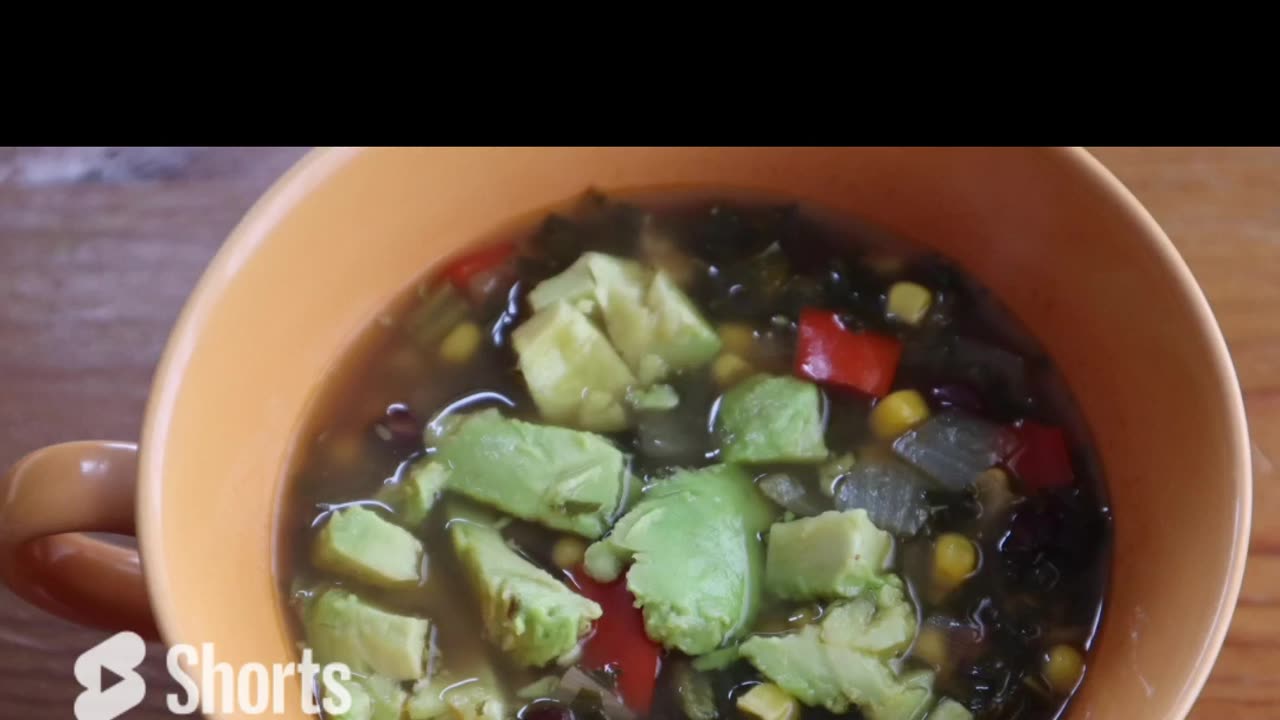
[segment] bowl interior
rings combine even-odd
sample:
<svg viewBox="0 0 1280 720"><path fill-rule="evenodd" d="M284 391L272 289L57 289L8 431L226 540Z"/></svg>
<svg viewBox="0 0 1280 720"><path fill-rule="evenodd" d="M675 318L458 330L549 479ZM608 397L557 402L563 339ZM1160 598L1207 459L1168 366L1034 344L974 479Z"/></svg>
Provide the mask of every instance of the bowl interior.
<svg viewBox="0 0 1280 720"><path fill-rule="evenodd" d="M1182 717L1206 677L1239 590L1249 518L1248 455L1239 393L1224 345L1193 280L1159 230L1121 187L1082 151L1041 149L580 149L333 150L313 154L281 181L251 212L210 267L179 321L157 376L143 439L140 534L144 561L161 628L170 642L215 642L218 661L295 662L273 571L274 529L290 456L307 407L343 350L400 290L441 258L522 216L564 201L593 186L606 191L659 185L734 186L798 197L862 218L951 256L999 295L1059 363L1090 425L1109 486L1116 532L1110 588L1088 678L1067 715L1072 718Z"/></svg>

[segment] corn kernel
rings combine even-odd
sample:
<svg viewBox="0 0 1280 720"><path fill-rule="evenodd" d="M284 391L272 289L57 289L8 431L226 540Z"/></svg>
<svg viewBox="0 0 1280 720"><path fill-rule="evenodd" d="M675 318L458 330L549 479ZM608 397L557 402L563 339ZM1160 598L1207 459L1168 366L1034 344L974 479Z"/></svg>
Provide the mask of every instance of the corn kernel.
<svg viewBox="0 0 1280 720"><path fill-rule="evenodd" d="M584 560L586 545L581 539L571 536L563 536L556 541L552 548L551 558L556 567L563 569L568 569L576 566Z"/></svg>
<svg viewBox="0 0 1280 720"><path fill-rule="evenodd" d="M454 364L462 364L468 362L479 348L482 337L480 329L474 322L464 322L453 328L443 340L440 347L440 357L447 362Z"/></svg>
<svg viewBox="0 0 1280 720"><path fill-rule="evenodd" d="M1084 666L1084 659L1080 651L1070 645L1060 644L1052 647L1044 659L1042 671L1046 681L1053 690L1062 695L1070 694L1075 688L1083 672Z"/></svg>
<svg viewBox="0 0 1280 720"><path fill-rule="evenodd" d="M935 670L940 670L946 662L948 641L945 630L935 625L925 625L919 632L913 651L914 656L933 666Z"/></svg>
<svg viewBox="0 0 1280 720"><path fill-rule="evenodd" d="M750 327L741 323L726 323L719 326L718 333L725 351L745 357L751 353L755 341L754 330Z"/></svg>
<svg viewBox="0 0 1280 720"><path fill-rule="evenodd" d="M937 538L934 549L934 573L935 584L941 588L948 590L957 586L976 571L978 563L978 555L976 546L966 537L957 533L944 533Z"/></svg>
<svg viewBox="0 0 1280 720"><path fill-rule="evenodd" d="M780 687L772 683L762 683L753 687L737 699L737 706L742 712L759 720L793 720L800 716L800 708L797 700Z"/></svg>
<svg viewBox="0 0 1280 720"><path fill-rule="evenodd" d="M915 283L903 281L893 283L889 290L886 311L886 316L890 319L912 325L917 325L923 320L931 306L933 301L932 293L925 287Z"/></svg>
<svg viewBox="0 0 1280 720"><path fill-rule="evenodd" d="M879 439L890 440L897 437L930 417L927 403L921 394L914 390L900 390L883 397L870 412L870 428Z"/></svg>
<svg viewBox="0 0 1280 720"><path fill-rule="evenodd" d="M753 374L755 369L746 361L736 354L730 353L721 353L713 363L711 370L714 381L720 388L725 389Z"/></svg>

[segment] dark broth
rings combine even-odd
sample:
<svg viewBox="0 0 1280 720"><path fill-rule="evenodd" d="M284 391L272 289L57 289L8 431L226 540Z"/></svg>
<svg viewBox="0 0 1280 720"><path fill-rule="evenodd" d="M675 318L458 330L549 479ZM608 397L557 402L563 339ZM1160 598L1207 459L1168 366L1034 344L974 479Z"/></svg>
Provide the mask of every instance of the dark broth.
<svg viewBox="0 0 1280 720"><path fill-rule="evenodd" d="M283 544L278 571L283 594L293 604L317 587L345 585L382 608L435 619L435 643L454 677L492 670L516 713L515 690L554 671L519 668L483 638L481 622L446 535L439 503L415 533L427 550L425 582L415 589L388 591L353 583L318 570L309 556L313 538L332 507L370 502L383 485L396 483L423 452L422 425L446 410L499 407L509 416L540 422L510 342L510 331L526 318L525 293L539 282L565 269L586 249L645 259L692 256L687 293L713 325L741 322L757 332L750 361L757 371L791 374L798 312L807 306L837 310L848 327L899 337L906 348L893 387L929 390L930 406L979 403L979 415L998 424L1028 419L1067 429L1076 481L1070 488L1031 494L1015 487L1016 503L993 518L971 492L936 492L926 526L915 538L896 540L893 569L905 578L921 624L945 637L946 661L934 668L919 647L907 653L901 666L937 669L935 692L959 701L981 718L1049 718L1058 716L1070 697L1051 691L1040 671L1047 648L1064 643L1088 653L1100 614L1109 564L1110 519L1102 480L1088 434L1057 371L1033 339L993 297L954 265L873 228L793 204L702 194L628 199L587 195L573 209L503 233L492 243L518 243L513 282L477 291L482 299L447 320L475 322L484 338L470 361L453 365L435 359L442 328L422 328L446 322L418 309L440 280L429 276L393 304L351 349L314 407L284 502ZM716 463L716 438L708 426L720 390L705 367L668 380L680 396L680 407L662 418L608 437L633 456L633 472L647 480L680 468ZM867 452L869 396L825 387L827 445L833 454ZM958 588L938 598L929 585L933 542L944 532L962 533L979 547L979 570ZM934 291L934 304L922 326L907 327L885 320L885 291L898 280L914 281ZM502 530L527 558L560 578L564 574L552 561L553 543L565 534L518 520ZM733 699L762 676L742 660L713 675L721 719L738 717ZM683 718L670 670L678 665L678 652L665 657L650 718ZM784 632L797 626L798 605L769 600L755 624L756 632ZM814 465L753 468L753 472L785 472L817 488ZM831 715L822 708L806 708L805 720Z"/></svg>

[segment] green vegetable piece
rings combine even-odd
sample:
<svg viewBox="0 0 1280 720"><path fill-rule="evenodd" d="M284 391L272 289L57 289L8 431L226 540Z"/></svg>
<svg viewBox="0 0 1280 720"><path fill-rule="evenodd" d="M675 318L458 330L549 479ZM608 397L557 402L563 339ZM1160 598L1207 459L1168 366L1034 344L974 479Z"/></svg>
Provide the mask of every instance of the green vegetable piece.
<svg viewBox="0 0 1280 720"><path fill-rule="evenodd" d="M828 454L823 437L823 424L820 393L816 385L792 377L758 374L739 383L726 393L721 400L718 419L723 457L726 462L750 464L763 463L817 463L826 459Z"/></svg>
<svg viewBox="0 0 1280 720"><path fill-rule="evenodd" d="M354 677L346 681L338 680L351 695L351 704L347 712L333 716L345 720L400 720L408 695L398 682L376 674L364 677Z"/></svg>
<svg viewBox="0 0 1280 720"><path fill-rule="evenodd" d="M950 698L942 698L928 716L928 720L973 720L973 715L967 708L954 700Z"/></svg>
<svg viewBox="0 0 1280 720"><path fill-rule="evenodd" d="M625 455L603 436L559 427L538 425L504 417L493 408L463 416L439 442L432 461L447 469L446 488L519 518L595 540L606 532L627 492L631 479Z"/></svg>
<svg viewBox="0 0 1280 720"><path fill-rule="evenodd" d="M430 678L425 678L415 683L412 694L405 708L407 720L504 720L504 706L502 693L497 690L498 685L490 668L486 666L479 675L468 677L459 677L452 675L446 670Z"/></svg>
<svg viewBox="0 0 1280 720"><path fill-rule="evenodd" d="M416 527L422 524L430 513L448 477L448 470L438 463L430 461L416 463L408 473L404 481L396 484L384 486L377 494L377 499L392 507L400 519L407 525Z"/></svg>
<svg viewBox="0 0 1280 720"><path fill-rule="evenodd" d="M687 661L678 663L674 671L677 695L682 711L689 720L715 720L719 717L714 689L709 676L696 670Z"/></svg>
<svg viewBox="0 0 1280 720"><path fill-rule="evenodd" d="M579 640L587 634L593 621L601 616L602 610L598 604L575 593L562 583L518 554L507 544L498 531L489 525L452 514L448 527L452 542L473 591L479 601L487 638L521 664L532 667L541 667L576 650Z"/></svg>
<svg viewBox="0 0 1280 720"><path fill-rule="evenodd" d="M874 598L866 597L830 607L819 625L806 625L797 632L782 636L754 636L742 642L740 653L770 680L807 705L824 707L840 715L856 706L868 720L921 720L933 700L933 672L923 671L897 675L892 666L893 655L909 646L915 631L915 618L900 578L887 574Z"/></svg>
<svg viewBox="0 0 1280 720"><path fill-rule="evenodd" d="M867 714L869 720L921 720L928 711L934 700L933 688L935 676L932 671L918 670L906 674L900 679L895 691L886 693L878 704L872 705Z"/></svg>
<svg viewBox="0 0 1280 720"><path fill-rule="evenodd" d="M335 713L334 717L340 720L372 720L374 713L373 701L359 678L354 677L345 681L336 678L336 682L344 688L350 697L348 708L345 712ZM331 699L338 701L330 695Z"/></svg>
<svg viewBox="0 0 1280 720"><path fill-rule="evenodd" d="M897 576L889 575L885 584L879 589L874 599L864 597L829 607L822 625L822 638L825 643L853 648L886 658L895 656L903 652L912 644L917 628L916 614L910 601L905 597L901 581Z"/></svg>
<svg viewBox="0 0 1280 720"><path fill-rule="evenodd" d="M758 491L745 471L733 465L717 465L697 470L683 470L648 487L640 501L619 520L610 536L589 546L586 555L586 572L598 581L608 582L618 577L627 561L635 560L626 575L627 584L643 611L647 635L656 641L695 656L721 648L747 630L753 622L759 605L763 553L758 535L770 524L776 513L771 503Z"/></svg>
<svg viewBox="0 0 1280 720"><path fill-rule="evenodd" d="M856 705L869 720L920 720L932 699L933 674L929 672L911 673L899 678L884 660L851 648L825 643L818 627L810 625L793 634L777 637L755 636L742 643L742 654L764 675L806 705L824 707L834 713L843 714Z"/></svg>
<svg viewBox="0 0 1280 720"><path fill-rule="evenodd" d="M698 367L711 361L721 348L720 338L689 298L663 270L655 272L634 261L595 252L587 252L563 272L538 284L530 293L529 300L537 315L562 303L578 310L588 317L602 316L608 336L622 358L644 385L659 381L674 371Z"/></svg>
<svg viewBox="0 0 1280 720"><path fill-rule="evenodd" d="M810 624L795 633L782 636L754 636L743 642L740 648L741 655L767 677L808 706L823 706L835 713L846 713L850 707L850 700L842 692L840 680L832 667L832 660L828 656L828 648L821 642L819 628Z"/></svg>
<svg viewBox="0 0 1280 720"><path fill-rule="evenodd" d="M659 384L644 388L632 388L627 391L626 401L635 411L668 411L676 408L679 404L678 394L672 386L665 384Z"/></svg>
<svg viewBox="0 0 1280 720"><path fill-rule="evenodd" d="M319 568L374 585L392 587L419 583L423 554L422 544L406 530L381 518L376 512L362 506L352 506L334 512L318 534L313 550L313 561Z"/></svg>
<svg viewBox="0 0 1280 720"><path fill-rule="evenodd" d="M870 586L878 589L893 542L892 536L873 525L863 509L842 512L828 511L814 517L774 524L770 530L765 573L766 588L774 595L787 600L802 601L855 597Z"/></svg>
<svg viewBox="0 0 1280 720"><path fill-rule="evenodd" d="M581 309L588 316L595 315L597 308L595 299L597 280L592 266L598 267L603 275L612 268L618 276L632 275L641 283L645 275L644 268L638 262L618 259L596 252L585 252L571 266L559 274L542 281L528 293L529 306L536 312L562 301Z"/></svg>
<svg viewBox="0 0 1280 720"><path fill-rule="evenodd" d="M335 662L345 663L355 675L379 674L393 681L415 680L425 675L430 628L428 619L390 613L367 603L351 593L340 589L331 589L324 592L308 607L304 615L305 636L320 666Z"/></svg>
<svg viewBox="0 0 1280 720"><path fill-rule="evenodd" d="M658 271L641 298L634 287L601 285L596 292L604 311L605 323L610 337L624 359L643 383L657 382L668 376L671 372L695 368L707 364L718 354L722 344L719 336L690 300L664 272Z"/></svg>
<svg viewBox="0 0 1280 720"><path fill-rule="evenodd" d="M558 302L534 314L512 333L512 342L518 356L519 366L541 415L550 422L579 429L603 432L619 431L627 427L627 417L622 400L628 386L635 384L637 380L605 336L583 313L564 302Z"/></svg>
<svg viewBox="0 0 1280 720"><path fill-rule="evenodd" d="M435 720L442 717L448 713L449 708L441 697L441 688L433 681L425 681L414 687L414 692L408 701L405 711L409 720Z"/></svg>
<svg viewBox="0 0 1280 720"><path fill-rule="evenodd" d="M463 681L446 686L437 692L437 698L445 707L444 717L450 720L504 720L506 707L501 695L489 681L474 678L468 681ZM420 720L411 716L409 720Z"/></svg>

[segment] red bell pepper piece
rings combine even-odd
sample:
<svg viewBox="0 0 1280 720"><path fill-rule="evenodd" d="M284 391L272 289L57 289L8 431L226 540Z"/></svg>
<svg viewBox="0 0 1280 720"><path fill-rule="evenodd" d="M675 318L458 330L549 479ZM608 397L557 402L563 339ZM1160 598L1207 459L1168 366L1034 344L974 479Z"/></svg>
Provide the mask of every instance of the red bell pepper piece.
<svg viewBox="0 0 1280 720"><path fill-rule="evenodd" d="M479 300L499 282L506 279L512 269L508 261L514 255L516 248L515 243L508 242L485 246L465 254L449 262L441 273L459 290L470 295L475 300Z"/></svg>
<svg viewBox="0 0 1280 720"><path fill-rule="evenodd" d="M797 375L815 381L851 388L878 397L884 396L891 388L902 353L902 343L895 338L871 333L856 333L844 328L835 312L810 308L803 310L800 316L794 370Z"/></svg>
<svg viewBox="0 0 1280 720"><path fill-rule="evenodd" d="M1046 425L1028 420L1023 420L1011 426L1011 447L1004 462L1029 490L1034 491L1071 486L1074 482L1074 475L1065 432L1060 427Z"/></svg>
<svg viewBox="0 0 1280 720"><path fill-rule="evenodd" d="M594 634L588 639L583 649L583 665L592 670L602 670L610 666L617 673L618 687L623 703L640 715L648 715L660 666L661 646L650 639L645 631L642 611L637 607L623 577L606 584L594 582L581 567L569 573L582 594L600 605L603 611L602 616L596 621Z"/></svg>

